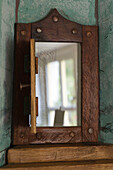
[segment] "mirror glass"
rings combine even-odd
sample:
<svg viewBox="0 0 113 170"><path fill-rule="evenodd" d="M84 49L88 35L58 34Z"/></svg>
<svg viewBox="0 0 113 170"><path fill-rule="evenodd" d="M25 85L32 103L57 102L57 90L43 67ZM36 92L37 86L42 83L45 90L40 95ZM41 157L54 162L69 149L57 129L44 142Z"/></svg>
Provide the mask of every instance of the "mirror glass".
<svg viewBox="0 0 113 170"><path fill-rule="evenodd" d="M49 127L47 126L52 127L73 126L80 126L81 124L81 44L79 43L66 43L44 42L35 42L35 56L38 57L38 73L36 76L36 97L38 97L38 116L36 120L36 126L39 127L44 127L42 126Z"/></svg>

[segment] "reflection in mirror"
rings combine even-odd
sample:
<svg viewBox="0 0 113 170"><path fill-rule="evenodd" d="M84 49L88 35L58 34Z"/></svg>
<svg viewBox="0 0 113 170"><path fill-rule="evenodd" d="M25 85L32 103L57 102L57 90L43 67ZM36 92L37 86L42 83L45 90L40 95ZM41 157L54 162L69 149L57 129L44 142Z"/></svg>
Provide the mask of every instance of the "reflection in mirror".
<svg viewBox="0 0 113 170"><path fill-rule="evenodd" d="M50 126L54 127L71 126L80 126L81 124L81 86L80 88L81 82L81 52L80 43L64 43L36 42L35 45L35 56L38 57L38 73L36 76L36 97L38 97L38 116L36 122L36 126L39 127L46 126L44 127Z"/></svg>

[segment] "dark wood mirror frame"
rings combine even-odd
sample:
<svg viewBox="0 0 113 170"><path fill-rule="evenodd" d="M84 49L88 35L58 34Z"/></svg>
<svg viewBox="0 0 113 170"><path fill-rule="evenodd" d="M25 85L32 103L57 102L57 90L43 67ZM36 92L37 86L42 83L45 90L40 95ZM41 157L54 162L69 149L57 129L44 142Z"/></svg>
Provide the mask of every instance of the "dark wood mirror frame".
<svg viewBox="0 0 113 170"><path fill-rule="evenodd" d="M99 113L99 72L98 49L98 26L84 26L66 19L60 15L56 9L53 9L46 18L36 22L27 24L21 23L15 23L15 58L14 81L14 95L13 116L12 137L13 145L29 144L60 143L70 143L93 142L98 142ZM37 134L32 134L30 130L29 123L29 115L24 116L24 96L30 95L30 87L24 88L21 92L20 87L20 83L25 84L30 84L30 73L24 73L24 58L26 55L29 61L30 57L30 40L31 38L36 40L34 41L45 42L78 42L82 44L82 77L81 87L82 95L81 93L82 121L80 127L50 127L52 128L41 127L37 128Z"/></svg>

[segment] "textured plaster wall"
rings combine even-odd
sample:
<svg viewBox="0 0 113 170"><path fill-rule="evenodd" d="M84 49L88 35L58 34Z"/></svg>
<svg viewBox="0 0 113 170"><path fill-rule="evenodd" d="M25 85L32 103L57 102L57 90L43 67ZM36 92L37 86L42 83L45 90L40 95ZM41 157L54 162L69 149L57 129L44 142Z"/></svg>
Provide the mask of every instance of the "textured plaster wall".
<svg viewBox="0 0 113 170"><path fill-rule="evenodd" d="M113 1L111 0L99 0L99 43L99 47L100 65L100 124L101 128L100 135L100 141L104 142L105 143L113 143Z"/></svg>
<svg viewBox="0 0 113 170"><path fill-rule="evenodd" d="M18 19L19 22L27 23L32 22L38 20L39 20L47 15L48 12L53 8L57 8L57 9L61 14L62 15L68 19L78 22L82 24L86 24L93 25L96 23L95 14L95 0L31 0L20 0L19 10Z"/></svg>
<svg viewBox="0 0 113 170"><path fill-rule="evenodd" d="M12 104L12 97L13 79L13 59L14 61L13 52L13 47L14 43L13 39L14 33L15 11L15 0L0 0L0 166L4 164L5 156L5 149L10 146L11 140L11 124Z"/></svg>
<svg viewBox="0 0 113 170"><path fill-rule="evenodd" d="M6 153L7 152L3 151L1 152L0 153L0 167L4 165L6 160L5 157L6 159Z"/></svg>

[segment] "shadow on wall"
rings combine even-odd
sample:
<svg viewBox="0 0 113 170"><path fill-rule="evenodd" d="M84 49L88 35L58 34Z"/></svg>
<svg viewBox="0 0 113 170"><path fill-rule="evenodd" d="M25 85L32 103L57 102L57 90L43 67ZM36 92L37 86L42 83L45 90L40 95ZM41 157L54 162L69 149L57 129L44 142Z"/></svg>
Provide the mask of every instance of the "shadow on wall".
<svg viewBox="0 0 113 170"><path fill-rule="evenodd" d="M12 109L12 105L13 83L13 65L12 61L14 60L14 57L12 57L13 53L13 46L14 42L12 38L11 41L8 37L6 40L6 45L5 50L6 50L5 54L6 54L5 60L4 64L5 62L4 68L0 66L1 77L0 80L0 90L2 91L1 100L1 109L0 118L1 116L0 125L0 149L1 151L9 147L11 142L11 121Z"/></svg>
<svg viewBox="0 0 113 170"><path fill-rule="evenodd" d="M4 165L5 163L6 157L6 153L7 152L4 151L0 152L0 167Z"/></svg>

